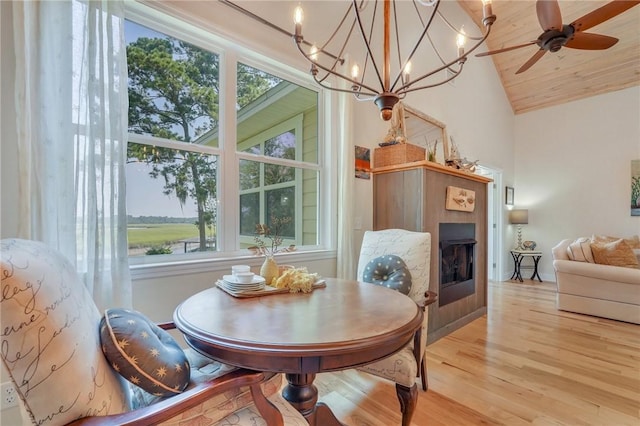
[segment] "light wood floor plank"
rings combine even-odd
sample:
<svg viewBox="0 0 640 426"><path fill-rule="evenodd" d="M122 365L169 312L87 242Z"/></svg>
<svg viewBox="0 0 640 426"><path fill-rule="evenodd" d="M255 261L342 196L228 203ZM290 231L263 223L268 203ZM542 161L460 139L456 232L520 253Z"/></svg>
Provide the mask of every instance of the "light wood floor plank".
<svg viewBox="0 0 640 426"><path fill-rule="evenodd" d="M606 319L559 311L555 307L555 283L523 282L490 282L488 314L430 345L427 350L429 391L419 393L419 401L413 419L413 426L518 425L563 425L640 426L640 326ZM387 381L353 370L318 375L316 382L321 400L325 401L345 424L351 426L382 426L399 425L401 418L394 385Z"/></svg>

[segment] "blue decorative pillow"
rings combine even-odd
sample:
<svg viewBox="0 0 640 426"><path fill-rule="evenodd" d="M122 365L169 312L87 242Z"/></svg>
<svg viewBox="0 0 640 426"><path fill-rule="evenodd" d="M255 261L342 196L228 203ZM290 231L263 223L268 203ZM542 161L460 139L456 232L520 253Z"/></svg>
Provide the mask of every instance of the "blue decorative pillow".
<svg viewBox="0 0 640 426"><path fill-rule="evenodd" d="M411 274L405 263L399 256L393 255L384 255L371 260L366 266L363 273L363 281L380 285L396 290L408 296L412 285Z"/></svg>
<svg viewBox="0 0 640 426"><path fill-rule="evenodd" d="M139 312L122 309L107 309L100 323L100 338L104 354L114 369L127 380L155 396L171 396L182 392L188 385L190 378L190 368L186 355L182 349L169 333L159 327Z"/></svg>

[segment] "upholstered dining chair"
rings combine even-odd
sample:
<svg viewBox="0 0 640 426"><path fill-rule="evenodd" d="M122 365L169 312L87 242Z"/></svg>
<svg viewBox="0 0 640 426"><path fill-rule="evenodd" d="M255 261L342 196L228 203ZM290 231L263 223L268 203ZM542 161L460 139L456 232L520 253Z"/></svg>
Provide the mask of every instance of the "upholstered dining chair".
<svg viewBox="0 0 640 426"><path fill-rule="evenodd" d="M166 330L172 327L171 323L156 325L138 312L122 309L109 309L102 316L71 263L59 253L40 242L16 239L4 239L0 244L2 298L0 304L2 323L0 358L8 371L31 423L41 425L219 425L306 425L305 419L280 396L281 374L268 374L235 368L182 349Z"/></svg>
<svg viewBox="0 0 640 426"><path fill-rule="evenodd" d="M403 426L409 426L417 403L418 394L416 378L420 377L423 390L426 391L428 387L425 355L428 320L426 308L437 299L437 295L429 290L431 237L429 233L407 231L402 229L388 229L377 231L367 231L364 235L358 263L358 280L385 286L404 293L411 298L425 311L422 327L417 331L414 339L404 348L390 357L358 368L360 370L395 382L397 395L400 402Z"/></svg>

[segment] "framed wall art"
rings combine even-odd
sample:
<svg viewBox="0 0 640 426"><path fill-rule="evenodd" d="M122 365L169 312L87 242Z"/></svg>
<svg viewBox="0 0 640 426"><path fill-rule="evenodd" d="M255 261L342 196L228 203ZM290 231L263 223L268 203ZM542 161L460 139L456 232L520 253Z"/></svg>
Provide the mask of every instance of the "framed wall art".
<svg viewBox="0 0 640 426"><path fill-rule="evenodd" d="M505 191L505 204L510 206L514 205L514 188L512 187L506 186Z"/></svg>
<svg viewBox="0 0 640 426"><path fill-rule="evenodd" d="M370 160L370 149L365 147L355 146L355 177L363 179L370 179L370 173L371 169Z"/></svg>
<svg viewBox="0 0 640 426"><path fill-rule="evenodd" d="M475 207L475 191L452 186L447 186L445 206L445 209L468 212L473 212Z"/></svg>

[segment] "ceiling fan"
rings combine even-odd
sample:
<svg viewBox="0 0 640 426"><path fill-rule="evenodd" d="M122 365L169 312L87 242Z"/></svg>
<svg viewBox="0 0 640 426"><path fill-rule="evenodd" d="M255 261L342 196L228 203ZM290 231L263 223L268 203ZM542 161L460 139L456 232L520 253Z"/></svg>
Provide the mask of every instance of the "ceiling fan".
<svg viewBox="0 0 640 426"><path fill-rule="evenodd" d="M614 0L597 9L590 12L567 25L563 23L560 8L557 0L537 0L536 9L538 20L544 32L534 41L514 46L477 54L478 57L492 55L521 48L535 44L539 45L539 50L517 70L516 74L526 71L538 61L547 51L556 52L564 47L587 50L603 50L611 47L618 42L617 38L604 35L582 32L612 18L640 3L640 0Z"/></svg>

